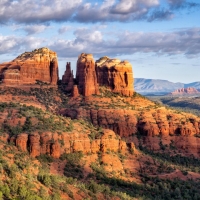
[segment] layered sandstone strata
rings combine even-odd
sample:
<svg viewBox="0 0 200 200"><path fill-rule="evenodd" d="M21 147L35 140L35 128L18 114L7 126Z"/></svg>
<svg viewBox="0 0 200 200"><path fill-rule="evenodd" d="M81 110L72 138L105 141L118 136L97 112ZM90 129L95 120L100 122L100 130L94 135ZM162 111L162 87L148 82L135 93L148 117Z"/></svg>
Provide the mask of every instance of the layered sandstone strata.
<svg viewBox="0 0 200 200"><path fill-rule="evenodd" d="M79 93L83 95L84 96L89 96L93 94L98 94L99 92L97 81L96 73L95 68L95 62L92 54L88 54L82 53L79 57L77 63L76 76L76 80L78 87Z"/></svg>
<svg viewBox="0 0 200 200"><path fill-rule="evenodd" d="M57 57L56 53L47 48L41 48L35 50L31 52L26 52L22 54L12 61L6 63L0 64L0 80L6 85L16 85L35 84L37 80L40 81L48 83L54 85L56 85L58 80L58 66Z"/></svg>
<svg viewBox="0 0 200 200"><path fill-rule="evenodd" d="M99 86L105 86L111 90L112 92L119 93L125 96L132 96L134 91L133 88L133 75L132 68L131 64L127 61L121 61L118 59L111 59L107 57L103 57L95 62L92 54L88 54L82 53L78 58L77 62L76 75L76 80L73 79L73 72L71 69L70 63L67 63L66 70L62 78L62 83L66 86L65 90L68 92L73 93L74 84L77 84L78 89L78 93L84 96L89 96L93 94L99 94Z"/></svg>
<svg viewBox="0 0 200 200"><path fill-rule="evenodd" d="M50 155L55 158L59 158L61 154L66 153L70 153L82 151L84 153L91 153L106 152L107 150L111 150L115 152L122 151L120 152L125 152L126 150L130 150L130 148L134 148L134 144L130 147L118 136L111 130L105 129L102 134L101 138L96 138L92 141L87 134L81 134L74 131L71 134L64 132L60 134L48 132L44 132L41 134L35 132L29 135L24 133L18 135L10 138L8 134L4 134L4 137L0 137L0 140L6 142L11 142L16 145L18 149L22 151L29 152L32 157L35 157L44 154Z"/></svg>
<svg viewBox="0 0 200 200"><path fill-rule="evenodd" d="M112 93L113 92L119 93L126 96L132 96L134 91L133 90L133 75L132 68L131 64L127 61L121 61L118 59L111 59L108 57L103 57L96 61L96 71L97 75L98 83L101 86L106 86L111 89Z"/></svg>

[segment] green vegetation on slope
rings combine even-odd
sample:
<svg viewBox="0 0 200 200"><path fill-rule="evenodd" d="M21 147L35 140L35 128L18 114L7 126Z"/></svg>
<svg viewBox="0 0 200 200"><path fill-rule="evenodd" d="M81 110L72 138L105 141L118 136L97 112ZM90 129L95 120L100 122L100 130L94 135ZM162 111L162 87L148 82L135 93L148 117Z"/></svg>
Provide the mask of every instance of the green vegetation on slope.
<svg viewBox="0 0 200 200"><path fill-rule="evenodd" d="M194 114L198 116L200 116L200 97L172 97L156 96L149 96L148 98L153 101L158 103L163 104L166 106L170 106L170 108L175 108L177 110Z"/></svg>

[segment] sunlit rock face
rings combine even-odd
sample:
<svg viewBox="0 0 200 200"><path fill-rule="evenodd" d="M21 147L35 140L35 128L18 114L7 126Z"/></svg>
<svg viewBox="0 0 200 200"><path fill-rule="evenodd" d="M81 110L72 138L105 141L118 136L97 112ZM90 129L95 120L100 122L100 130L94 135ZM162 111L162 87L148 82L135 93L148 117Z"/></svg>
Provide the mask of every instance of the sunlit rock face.
<svg viewBox="0 0 200 200"><path fill-rule="evenodd" d="M37 80L40 81L48 83L54 85L56 85L58 80L58 64L57 57L56 53L47 48L41 48L39 49L35 49L34 51L30 52L26 52L22 54L12 61L6 63L0 64L0 80L6 85L16 85L35 84Z"/></svg>
<svg viewBox="0 0 200 200"><path fill-rule="evenodd" d="M111 59L106 56L101 58L95 62L92 54L82 53L78 58L77 62L76 75L75 80L73 77L73 72L71 69L70 63L67 63L65 72L62 78L62 83L66 85L65 91L73 93L75 84L78 89L78 93L76 90L76 95L79 93L84 96L89 96L93 94L99 94L99 86L105 86L113 92L118 93L125 96L132 96L134 91L133 86L133 75L132 68L131 64L127 61L121 61L118 59Z"/></svg>
<svg viewBox="0 0 200 200"><path fill-rule="evenodd" d="M92 54L88 54L82 53L78 58L77 63L76 80L78 87L79 93L83 95L84 96L88 96L94 94L98 94L99 92L97 81L97 78L95 68L95 62Z"/></svg>
<svg viewBox="0 0 200 200"><path fill-rule="evenodd" d="M132 68L131 64L127 61L121 61L118 59L109 59L111 58L105 56L96 61L96 69L98 84L101 86L106 86L111 89L112 93L113 92L119 93L126 96L132 96L134 91L133 88L133 75Z"/></svg>

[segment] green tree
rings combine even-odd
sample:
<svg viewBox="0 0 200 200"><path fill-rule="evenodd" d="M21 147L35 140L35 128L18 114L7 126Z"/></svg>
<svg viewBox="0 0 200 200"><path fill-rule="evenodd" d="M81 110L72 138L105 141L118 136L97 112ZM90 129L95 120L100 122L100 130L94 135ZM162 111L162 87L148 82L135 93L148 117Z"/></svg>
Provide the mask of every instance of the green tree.
<svg viewBox="0 0 200 200"><path fill-rule="evenodd" d="M25 131L30 132L32 129L32 125L31 118L29 117L27 117L25 122L23 126L23 131Z"/></svg>
<svg viewBox="0 0 200 200"><path fill-rule="evenodd" d="M27 188L26 187L22 185L19 189L19 193L20 197L25 198L27 195Z"/></svg>
<svg viewBox="0 0 200 200"><path fill-rule="evenodd" d="M43 184L48 187L51 186L52 181L51 180L50 176L48 175L44 175L43 180Z"/></svg>
<svg viewBox="0 0 200 200"><path fill-rule="evenodd" d="M10 189L8 185L9 184L5 184L0 186L0 190L3 194L4 196L9 197L10 195Z"/></svg>

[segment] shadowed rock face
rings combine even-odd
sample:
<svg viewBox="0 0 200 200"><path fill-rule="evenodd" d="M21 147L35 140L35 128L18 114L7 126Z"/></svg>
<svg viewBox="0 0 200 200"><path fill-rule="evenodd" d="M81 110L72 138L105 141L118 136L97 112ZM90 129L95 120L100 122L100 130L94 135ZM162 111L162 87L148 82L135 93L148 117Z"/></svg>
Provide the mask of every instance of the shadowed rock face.
<svg viewBox="0 0 200 200"><path fill-rule="evenodd" d="M82 53L79 57L77 63L76 81L78 85L79 93L83 95L84 96L88 96L94 94L98 94L99 92L98 87L96 74L95 69L95 63L92 54L88 54Z"/></svg>
<svg viewBox="0 0 200 200"><path fill-rule="evenodd" d="M56 53L47 48L41 48L35 50L31 52L26 52L22 54L12 61L7 63L0 64L0 78L5 85L14 85L35 84L36 80L37 80L52 84L52 85L56 85L58 80L58 66L57 57Z"/></svg>
<svg viewBox="0 0 200 200"><path fill-rule="evenodd" d="M71 63L69 62L67 62L66 66L66 70L63 76L62 77L62 84L66 85L65 91L66 90L68 92L72 92L74 87L74 81L73 70L71 70Z"/></svg>
<svg viewBox="0 0 200 200"><path fill-rule="evenodd" d="M96 61L96 70L98 82L98 84L102 86L106 86L110 88L112 92L120 93L121 94L127 96L132 96L133 94L133 75L132 68L131 64L127 61L121 61L118 59L111 59L107 57L103 57Z"/></svg>

